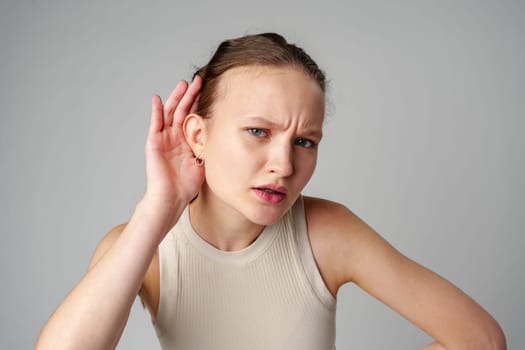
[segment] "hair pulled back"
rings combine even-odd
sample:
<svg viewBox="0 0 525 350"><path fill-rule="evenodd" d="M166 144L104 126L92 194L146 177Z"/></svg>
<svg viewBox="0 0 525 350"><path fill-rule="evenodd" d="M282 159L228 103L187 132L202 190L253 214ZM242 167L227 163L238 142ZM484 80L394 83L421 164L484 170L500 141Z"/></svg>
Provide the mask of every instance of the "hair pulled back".
<svg viewBox="0 0 525 350"><path fill-rule="evenodd" d="M218 47L208 64L197 70L194 75L199 75L203 80L202 86L197 108L200 115L207 117L211 115L213 103L217 96L218 86L221 75L233 68L244 66L284 67L288 66L301 69L316 82L324 94L326 87L326 78L324 73L310 56L301 48L293 44L288 43L284 37L275 33L261 33L223 41Z"/></svg>

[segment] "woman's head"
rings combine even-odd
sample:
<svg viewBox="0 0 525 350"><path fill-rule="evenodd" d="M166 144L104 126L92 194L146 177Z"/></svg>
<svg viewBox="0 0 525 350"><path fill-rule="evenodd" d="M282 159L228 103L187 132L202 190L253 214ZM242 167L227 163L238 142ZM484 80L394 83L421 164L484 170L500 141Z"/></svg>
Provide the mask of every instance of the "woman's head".
<svg viewBox="0 0 525 350"><path fill-rule="evenodd" d="M224 41L208 64L197 72L204 79L196 115L191 113L184 122L185 136L194 153L204 158L205 182L196 202L203 203L216 203L223 215L230 217L240 215L257 224L266 225L276 221L291 207L313 174L317 159L317 146L321 140L324 115L324 101L325 77L321 70L303 50L288 43L278 34L262 34Z"/></svg>
<svg viewBox="0 0 525 350"><path fill-rule="evenodd" d="M262 33L223 41L219 46L207 65L200 68L195 74L204 78L198 105L198 112L201 116L208 117L213 114L213 104L220 94L219 83L224 73L233 68L248 66L256 66L300 69L317 83L323 94L326 89L326 78L324 73L310 56L301 48L287 42L285 38L275 33Z"/></svg>

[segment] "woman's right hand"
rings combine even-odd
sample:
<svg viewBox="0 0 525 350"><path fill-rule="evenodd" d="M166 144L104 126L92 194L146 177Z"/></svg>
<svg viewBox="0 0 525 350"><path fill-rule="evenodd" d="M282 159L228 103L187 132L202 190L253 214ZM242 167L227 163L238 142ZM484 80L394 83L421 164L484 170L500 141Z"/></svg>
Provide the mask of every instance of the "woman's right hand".
<svg viewBox="0 0 525 350"><path fill-rule="evenodd" d="M163 105L161 98L157 96L152 97L152 111L150 125L146 145L146 159L147 187L145 196L143 201L157 203L168 207L172 204L182 201L185 206L197 195L204 180L204 167L197 167L194 162L195 156L186 141L182 128L185 117L189 114L195 112L202 82L201 76L196 75L192 83L188 85L184 80L179 83Z"/></svg>

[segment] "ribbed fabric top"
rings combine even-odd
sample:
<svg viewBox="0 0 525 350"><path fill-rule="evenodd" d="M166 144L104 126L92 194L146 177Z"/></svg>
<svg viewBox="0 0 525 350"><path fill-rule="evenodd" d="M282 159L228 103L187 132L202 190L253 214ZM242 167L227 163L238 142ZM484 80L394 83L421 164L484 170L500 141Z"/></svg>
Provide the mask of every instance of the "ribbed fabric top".
<svg viewBox="0 0 525 350"><path fill-rule="evenodd" d="M200 237L193 229L189 220L189 209L185 210L177 224L166 236L159 246L160 270L160 300L155 327L162 349L200 349L234 350L239 349L273 349L330 350L335 348L335 310L336 302L324 283L315 262L308 237L302 197L299 198L290 211L274 225L267 226L250 246L239 251L227 252L215 248Z"/></svg>

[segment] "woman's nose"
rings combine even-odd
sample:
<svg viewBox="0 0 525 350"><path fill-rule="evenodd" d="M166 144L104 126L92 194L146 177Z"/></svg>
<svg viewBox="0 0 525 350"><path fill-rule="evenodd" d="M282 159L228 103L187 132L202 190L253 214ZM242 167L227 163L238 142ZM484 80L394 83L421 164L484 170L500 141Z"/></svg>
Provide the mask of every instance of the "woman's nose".
<svg viewBox="0 0 525 350"><path fill-rule="evenodd" d="M287 177L292 175L294 170L293 167L293 148L288 145L284 146L274 147L270 155L268 166L270 172L280 176L281 177Z"/></svg>

